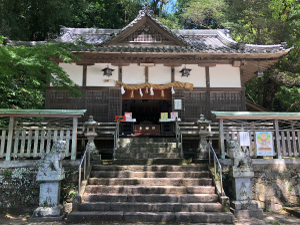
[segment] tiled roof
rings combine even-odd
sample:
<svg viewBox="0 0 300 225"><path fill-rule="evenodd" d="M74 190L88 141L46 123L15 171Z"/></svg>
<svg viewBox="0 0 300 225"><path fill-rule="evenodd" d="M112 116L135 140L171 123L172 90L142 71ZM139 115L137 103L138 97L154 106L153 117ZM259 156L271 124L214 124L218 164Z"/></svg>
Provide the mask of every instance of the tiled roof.
<svg viewBox="0 0 300 225"><path fill-rule="evenodd" d="M83 28L70 28L65 27L61 28L63 35L56 40L59 42L74 42L79 36L83 36L87 42L96 46L96 51L105 52L187 52L210 53L267 53L282 52L286 51L284 44L272 45L257 45L245 44L236 42L228 36L226 36L226 29L210 30L169 30L174 35L184 41L187 45L186 47L182 46L168 45L152 45L148 43L147 44L115 45L117 44L112 45L106 44L110 40L124 31L124 29L120 30L116 29L99 29L89 28L91 29Z"/></svg>
<svg viewBox="0 0 300 225"><path fill-rule="evenodd" d="M278 53L282 52L284 54L290 50L285 48L285 43L274 45L254 45L235 42L229 35L229 29L205 30L172 30L168 28L156 19L148 4L146 4L134 20L122 29L111 29L89 28L75 28L61 27L61 31L60 35L56 40L56 42L75 42L77 38L82 37L86 40L86 42L95 46L95 49L81 49L84 51L113 52L134 52L179 53L208 53L212 54L233 53ZM125 32L129 30L145 17L155 23L157 27L170 37L178 41L179 45L174 44L154 43L149 42L145 43L140 43L120 44L116 43L116 39ZM23 43L11 42L10 45L19 45ZM33 43L29 42L25 45L34 45L40 43Z"/></svg>

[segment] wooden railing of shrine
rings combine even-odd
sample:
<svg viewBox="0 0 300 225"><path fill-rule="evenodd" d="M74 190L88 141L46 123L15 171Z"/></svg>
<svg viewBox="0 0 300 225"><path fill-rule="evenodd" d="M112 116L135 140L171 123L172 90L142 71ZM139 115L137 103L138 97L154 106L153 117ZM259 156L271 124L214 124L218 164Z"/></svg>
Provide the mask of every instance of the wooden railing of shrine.
<svg viewBox="0 0 300 225"><path fill-rule="evenodd" d="M33 158L41 157L42 154L50 152L54 140L65 140L67 144L66 153L66 157L71 157L72 161L76 159L77 143L77 132L78 118L82 116L86 110L4 110L0 109L0 159L5 158L8 162L12 158L16 159Z"/></svg>
<svg viewBox="0 0 300 225"><path fill-rule="evenodd" d="M255 132L272 132L272 141L274 153L274 156L278 158L287 157L298 157L300 154L300 113L284 113L250 112L224 112L212 111L212 113L219 121L219 154L223 159L228 154L228 150L226 147L226 143L231 140L238 140L238 132L249 132L250 144L249 148L250 156L255 156Z"/></svg>

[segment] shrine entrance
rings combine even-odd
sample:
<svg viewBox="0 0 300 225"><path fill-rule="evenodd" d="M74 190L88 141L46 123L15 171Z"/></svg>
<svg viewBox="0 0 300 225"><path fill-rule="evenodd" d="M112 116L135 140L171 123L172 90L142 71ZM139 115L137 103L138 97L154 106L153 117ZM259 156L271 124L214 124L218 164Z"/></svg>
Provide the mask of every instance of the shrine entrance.
<svg viewBox="0 0 300 225"><path fill-rule="evenodd" d="M162 126L159 121L162 112L170 114L172 110L172 96L170 90L167 89L162 92L161 90L154 90L152 95L150 95L150 92L146 93L145 89L142 89L143 96L141 96L139 90L133 91L126 90L125 94L122 97L122 115L125 115L125 113L131 113L133 119L136 120L128 122L126 121L121 123L121 132L125 134L144 135L160 135Z"/></svg>
<svg viewBox="0 0 300 225"><path fill-rule="evenodd" d="M135 100L122 100L122 113L124 116L126 112L132 113L132 118L136 119L136 121L131 123L126 121L122 123L122 132L129 133L127 132L133 133L136 135L161 135L161 123L158 121L161 117L161 113L168 113L168 116L172 109L172 105L171 101L163 100L145 100L137 99Z"/></svg>

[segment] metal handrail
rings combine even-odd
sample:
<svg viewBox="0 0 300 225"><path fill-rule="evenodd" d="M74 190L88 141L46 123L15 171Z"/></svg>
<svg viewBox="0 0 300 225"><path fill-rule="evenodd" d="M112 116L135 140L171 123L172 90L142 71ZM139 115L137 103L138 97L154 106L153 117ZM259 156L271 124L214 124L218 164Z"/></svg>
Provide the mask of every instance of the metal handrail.
<svg viewBox="0 0 300 225"><path fill-rule="evenodd" d="M84 161L84 175L83 177L85 181L86 177L86 155L88 151L88 168L90 168L90 152L89 148L90 142L88 142L86 146L86 148L83 156L80 163L79 168L79 175L78 190L78 195L80 195L81 179L81 170L82 164Z"/></svg>
<svg viewBox="0 0 300 225"><path fill-rule="evenodd" d="M119 132L120 134L119 129L120 129L119 126L120 120L119 122L120 118L120 116L117 120L116 127L114 135L114 147L113 151L114 150L113 154L113 158L114 162L116 160L115 156L117 147L117 145L119 138Z"/></svg>
<svg viewBox="0 0 300 225"><path fill-rule="evenodd" d="M214 156L214 167L215 179L216 177L217 172L216 169L216 162L217 160L220 169L219 172L220 177L221 191L221 196L223 196L223 190L222 175L222 167L219 161L215 151L212 146L211 142L208 142L210 146L209 157L209 165L211 165L211 162L210 151L212 151Z"/></svg>
<svg viewBox="0 0 300 225"><path fill-rule="evenodd" d="M176 125L176 129L175 127L176 131L175 131L177 143L177 147L178 149L178 145L180 141L181 155L182 159L184 157L183 153L182 140L182 135L179 124L177 118L176 119L175 123Z"/></svg>

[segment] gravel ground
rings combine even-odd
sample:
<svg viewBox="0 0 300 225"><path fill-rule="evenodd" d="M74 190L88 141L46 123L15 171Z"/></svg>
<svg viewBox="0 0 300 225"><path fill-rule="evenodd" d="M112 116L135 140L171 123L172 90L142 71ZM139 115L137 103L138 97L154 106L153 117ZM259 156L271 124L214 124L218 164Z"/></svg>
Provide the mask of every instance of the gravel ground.
<svg viewBox="0 0 300 225"><path fill-rule="evenodd" d="M298 224L300 225L300 218L297 218L288 214L288 213L284 211L279 211L281 212L270 212L264 213L264 219L261 220L253 218L236 218L234 224L237 225L265 225L269 224L280 225ZM20 214L22 215L17 214L11 215L13 214L8 214L2 215L4 214L0 215L0 224L11 225L64 225L69 224L63 221L57 222L29 222L28 219L31 216L28 214ZM106 224L104 223L80 223L76 225L95 225ZM124 225L124 222L123 224L119 223L113 223L115 225ZM136 223L135 225L141 225L144 223ZM182 225L186 223L180 223L177 225ZM154 223L149 223L147 225L151 225ZM126 224L129 225L133 225L135 224ZM164 223L159 223L162 224L166 224Z"/></svg>

